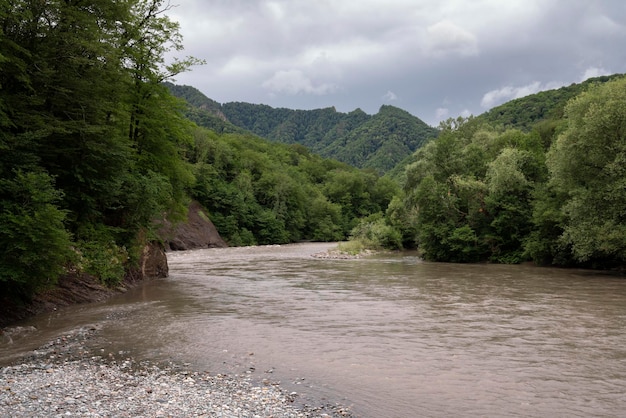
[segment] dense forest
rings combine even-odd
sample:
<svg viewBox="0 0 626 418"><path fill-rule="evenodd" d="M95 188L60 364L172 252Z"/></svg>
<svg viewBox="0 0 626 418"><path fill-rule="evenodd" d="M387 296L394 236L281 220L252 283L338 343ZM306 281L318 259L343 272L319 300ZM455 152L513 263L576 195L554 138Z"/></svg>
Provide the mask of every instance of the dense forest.
<svg viewBox="0 0 626 418"><path fill-rule="evenodd" d="M114 286L135 265L145 242L157 240L160 221L183 219L189 200L199 200L229 245L284 243L306 240L332 241L352 238L352 243L375 248L417 248L425 259L440 261L517 263L531 260L541 264L603 268L623 267L626 257L626 79L619 76L598 79L513 101L477 117L450 119L435 130L401 109L384 105L374 117L357 110L345 115L330 109L299 111L238 103L220 105L193 89L168 83L176 75L201 62L191 57L165 64L166 53L183 49L177 24L166 18L168 3L161 0L133 0L122 2L83 0L77 2L19 0L0 4L0 288L1 294L26 299L39 290L53 285L62 274L88 273Z"/></svg>
<svg viewBox="0 0 626 418"><path fill-rule="evenodd" d="M189 161L193 164L196 182L190 194L208 209L211 219L222 236L232 245L272 244L294 242L303 240L332 241L345 239L361 217L383 212L400 188L396 183L371 171L360 170L338 161L326 159L311 153L304 147L298 144L289 145L272 143L252 135L219 134L198 126L194 132L195 144L189 155Z"/></svg>
<svg viewBox="0 0 626 418"><path fill-rule="evenodd" d="M574 86L579 93L565 103L556 100L551 109L563 108L562 118L557 111L555 119L541 119L529 130L507 129L503 123L489 124L480 118L450 120L442 126L442 132L438 138L416 152L413 162L407 167L402 210L405 221L397 226L410 225L415 232L416 245L427 259L460 262L488 261L510 263L532 260L540 264L605 268L623 267L626 257L626 106L626 78L618 76L609 81L603 79L586 83L584 87ZM534 102L529 98L516 104ZM538 96L544 98L552 94L547 92ZM517 114L525 114L522 107Z"/></svg>
<svg viewBox="0 0 626 418"><path fill-rule="evenodd" d="M40 289L54 285L59 275L86 273L98 277L103 283L115 286L136 263L145 242L158 239L159 221L183 219L189 200L196 199L206 207L223 237L232 245L282 243L303 240L343 240L361 217L382 212L399 188L391 181L342 163L321 158L300 145L270 143L224 122L225 129L209 130L186 119L187 105L170 94L165 82L199 62L191 57L165 64L166 52L183 49L178 26L165 15L170 3L160 0L134 0L122 2L83 0L77 2L20 0L0 3L0 175L0 289L3 296L27 298Z"/></svg>
<svg viewBox="0 0 626 418"><path fill-rule="evenodd" d="M382 106L377 114L371 116L359 109L346 113L337 112L334 108L307 110L294 110L240 102L229 102L221 105L205 96L195 88L188 86L179 86L169 83L168 87L174 95L187 101L190 106L186 114L188 118L201 125L217 132L240 132L244 130L272 141L287 144L298 144L306 146L310 151L323 157L335 159L359 168L373 169L382 174L390 170L425 143L438 135L438 130L429 126L418 118L401 109L386 105Z"/></svg>
<svg viewBox="0 0 626 418"><path fill-rule="evenodd" d="M137 259L139 250L149 237L149 225L164 214L180 215L184 209L184 200L193 183L192 167L184 158L184 148L192 142L191 123L182 116L177 102L168 93L161 82L197 63L192 57L164 65L165 52L182 48L178 26L165 17L166 3L160 0L112 2L94 0L77 2L16 0L0 3L0 214L0 285L4 294L29 295L36 290L54 283L60 274L78 270L98 276L104 283L115 283Z"/></svg>

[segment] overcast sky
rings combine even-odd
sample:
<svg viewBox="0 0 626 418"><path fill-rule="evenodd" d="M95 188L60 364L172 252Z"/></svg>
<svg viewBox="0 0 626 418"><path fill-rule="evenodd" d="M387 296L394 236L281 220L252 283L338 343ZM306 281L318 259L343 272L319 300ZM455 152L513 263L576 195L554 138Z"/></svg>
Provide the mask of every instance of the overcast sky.
<svg viewBox="0 0 626 418"><path fill-rule="evenodd" d="M432 126L449 117L476 115L513 98L582 81L593 76L626 72L626 2L619 0L171 0L176 6L168 12L171 19L180 23L185 47L183 54L206 60L207 64L177 77L175 83L193 86L220 103L240 101L294 109L311 109L334 106L342 113L359 108L372 115L385 103L407 110Z"/></svg>

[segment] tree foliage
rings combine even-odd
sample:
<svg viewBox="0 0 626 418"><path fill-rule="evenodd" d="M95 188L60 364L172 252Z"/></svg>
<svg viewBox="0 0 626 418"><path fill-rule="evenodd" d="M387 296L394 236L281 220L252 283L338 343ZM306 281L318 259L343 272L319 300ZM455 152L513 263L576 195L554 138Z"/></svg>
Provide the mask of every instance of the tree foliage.
<svg viewBox="0 0 626 418"><path fill-rule="evenodd" d="M178 26L164 15L169 5L161 0L136 0L113 2L100 0L52 1L17 0L0 4L0 170L0 196L3 254L0 264L0 280L6 289L27 289L27 294L45 283L53 283L69 261L77 267L95 265L94 260L100 258L103 264L112 264L122 254L121 268L103 278L114 283L135 256L130 250L139 230L149 227L154 219L180 205L194 181L190 166L183 159L182 150L191 140L190 123L182 117L180 108L160 83L198 62L190 58L165 65L165 55L182 47Z"/></svg>
<svg viewBox="0 0 626 418"><path fill-rule="evenodd" d="M626 111L624 105L626 101L626 79L622 78L598 87L582 94L568 104L565 111L568 123L567 128L558 138L548 154L548 164L551 174L550 185L564 195L562 210L566 218L561 242L572 247L573 257L582 262L593 260L612 260L622 263L626 260Z"/></svg>
<svg viewBox="0 0 626 418"><path fill-rule="evenodd" d="M249 134L220 134L201 128L196 128L192 157L197 181L192 194L208 209L211 218L223 237L232 245L243 245L285 243L303 240L330 241L345 239L360 218L384 211L397 190L397 185L371 171L363 171L339 162L323 159L297 144L291 145L272 143Z"/></svg>
<svg viewBox="0 0 626 418"><path fill-rule="evenodd" d="M483 117L449 121L443 124L440 136L417 151L406 171L404 185L404 206L395 205L394 217L414 221L405 229L412 232L416 244L427 259L462 262L487 261L513 263L531 259L541 264L576 265L608 268L623 265L625 260L626 238L626 138L626 79L614 77L597 84L586 84L584 91L564 105L564 119L541 120L530 132L506 130L486 124Z"/></svg>
<svg viewBox="0 0 626 418"><path fill-rule="evenodd" d="M39 288L51 284L53 279L63 272L65 263L70 259L70 235L64 227L66 212L58 208L57 203L62 197L61 193L55 189L52 178L44 172L29 172L17 171L0 180L0 287L17 296L27 296Z"/></svg>
<svg viewBox="0 0 626 418"><path fill-rule="evenodd" d="M371 168L383 173L392 169L401 161L429 140L437 136L438 130L429 126L418 118L398 108L391 106L382 106L376 115L371 116L359 109L346 113L337 112L334 108L307 110L295 110L238 102L232 102L221 105L203 95L193 87L169 85L174 94L187 100L192 105L188 113L195 122L218 132L238 132L236 127L273 141L288 144L300 144L323 157L336 159L359 168Z"/></svg>
<svg viewBox="0 0 626 418"><path fill-rule="evenodd" d="M416 155L417 161L407 168L405 188L407 205L416 207L416 243L427 258L440 261L473 262L487 260L498 262L518 262L524 260L524 240L530 229L532 208L532 183L541 180L542 153L535 154L532 147L534 134L527 134L517 131L498 131L474 121L462 121L444 127L440 137L419 150Z"/></svg>

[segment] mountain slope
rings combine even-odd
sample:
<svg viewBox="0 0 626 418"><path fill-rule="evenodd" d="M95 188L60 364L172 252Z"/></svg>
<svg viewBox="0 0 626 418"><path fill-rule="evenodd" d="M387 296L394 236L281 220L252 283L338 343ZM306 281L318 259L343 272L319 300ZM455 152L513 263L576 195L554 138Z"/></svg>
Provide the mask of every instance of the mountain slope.
<svg viewBox="0 0 626 418"><path fill-rule="evenodd" d="M436 137L438 131L421 121L404 110L391 106L386 105L381 107L378 113L357 127L337 139L322 150L322 155L330 156L358 167L371 168L381 171L388 171L430 139Z"/></svg>
<svg viewBox="0 0 626 418"><path fill-rule="evenodd" d="M362 168L371 168L383 173L389 170L427 141L437 136L438 130L429 126L418 118L398 108L391 106L382 106L379 112L372 117L359 109L346 113L337 112L334 107L314 110L294 110L240 102L229 102L221 105L205 96L194 87L167 85L173 94L186 100L190 106L188 117L198 124L219 132L233 132L237 129L249 131L261 137L280 143L305 145L312 152L327 158L332 158Z"/></svg>
<svg viewBox="0 0 626 418"><path fill-rule="evenodd" d="M544 91L517 99L512 100L494 108L476 117L477 122L485 122L493 126L502 126L506 128L512 128L519 129L523 131L530 131L535 124L543 120L554 119L562 119L564 108L568 101L583 92L590 86L594 84L603 83L624 76L621 74L614 74L616 75L605 76L588 79L582 83L574 84L557 89Z"/></svg>

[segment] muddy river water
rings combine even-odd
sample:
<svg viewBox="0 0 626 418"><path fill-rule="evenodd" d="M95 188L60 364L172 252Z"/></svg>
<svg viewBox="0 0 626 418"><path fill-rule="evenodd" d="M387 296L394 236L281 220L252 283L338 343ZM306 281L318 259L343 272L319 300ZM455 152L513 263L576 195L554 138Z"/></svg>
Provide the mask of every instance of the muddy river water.
<svg viewBox="0 0 626 418"><path fill-rule="evenodd" d="M37 328L13 345L0 344L0 361L8 359L19 350L25 350L72 327L101 322L103 334L115 350L131 352L136 357L187 363L193 368L220 373L244 373L258 380L280 381L288 390L298 392L302 402L313 399L348 405L356 416L369 417L593 417L626 417L626 278L591 272L522 266L444 264L423 262L412 253L382 254L354 260L315 259L310 255L326 250L331 244L313 244L198 250L168 254L170 278L155 280L103 303L73 307L34 318L21 325Z"/></svg>

